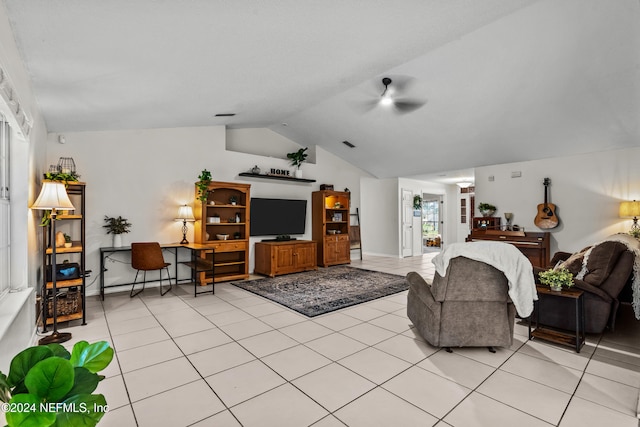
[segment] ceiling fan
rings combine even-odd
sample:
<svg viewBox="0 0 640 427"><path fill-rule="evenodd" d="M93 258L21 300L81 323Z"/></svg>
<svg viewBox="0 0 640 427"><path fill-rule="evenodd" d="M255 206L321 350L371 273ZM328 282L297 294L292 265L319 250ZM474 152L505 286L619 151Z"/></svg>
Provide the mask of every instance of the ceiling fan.
<svg viewBox="0 0 640 427"><path fill-rule="evenodd" d="M366 111L378 107L391 109L397 113L403 114L412 112L423 106L427 100L403 97L403 93L407 92L408 88L414 79L410 77L402 76L394 76L393 78L389 77L383 77L381 81L382 85L376 84L377 88L382 91L379 96L365 103Z"/></svg>

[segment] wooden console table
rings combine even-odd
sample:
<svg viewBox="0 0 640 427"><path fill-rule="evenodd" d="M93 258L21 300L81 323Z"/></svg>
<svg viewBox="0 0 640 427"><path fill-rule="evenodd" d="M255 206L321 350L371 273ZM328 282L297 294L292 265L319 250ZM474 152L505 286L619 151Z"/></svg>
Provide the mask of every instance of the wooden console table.
<svg viewBox="0 0 640 427"><path fill-rule="evenodd" d="M499 241L512 244L518 248L530 261L534 267L547 268L550 258L550 233L546 232L533 232L515 231L493 230L488 229L486 230L473 230L470 235L466 238L466 242L479 241Z"/></svg>
<svg viewBox="0 0 640 427"><path fill-rule="evenodd" d="M255 265L254 272L272 277L279 275L312 270L317 270L317 245L315 241L297 240L289 241L264 241L255 243Z"/></svg>

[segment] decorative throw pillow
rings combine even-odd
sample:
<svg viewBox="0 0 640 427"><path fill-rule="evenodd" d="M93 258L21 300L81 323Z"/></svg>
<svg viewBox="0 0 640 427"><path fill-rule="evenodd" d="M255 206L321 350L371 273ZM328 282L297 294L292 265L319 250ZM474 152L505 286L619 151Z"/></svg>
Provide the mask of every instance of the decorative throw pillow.
<svg viewBox="0 0 640 427"><path fill-rule="evenodd" d="M578 252L574 253L567 259L557 264L554 268L565 268L573 274L574 278L580 271L582 269L583 261L585 254L591 247L587 247Z"/></svg>
<svg viewBox="0 0 640 427"><path fill-rule="evenodd" d="M600 286L607 278L615 266L620 256L627 248L623 243L612 241L605 241L593 247L587 261L587 273L584 277L584 281L594 286Z"/></svg>

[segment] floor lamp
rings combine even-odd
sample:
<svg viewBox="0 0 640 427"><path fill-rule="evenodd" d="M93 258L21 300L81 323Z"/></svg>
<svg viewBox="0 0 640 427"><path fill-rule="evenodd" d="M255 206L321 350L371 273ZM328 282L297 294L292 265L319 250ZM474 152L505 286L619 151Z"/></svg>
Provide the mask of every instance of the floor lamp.
<svg viewBox="0 0 640 427"><path fill-rule="evenodd" d="M64 185L60 182L44 181L41 191L37 199L31 208L41 210L51 210L50 221L51 219L52 233L50 240L52 251L51 261L53 300L53 330L52 334L39 340L39 345L44 345L52 343L61 343L70 340L72 336L71 333L60 333L57 329L57 293L56 278L57 274L56 255L56 223L57 209L73 210L75 209L69 198ZM46 288L46 284L43 293L43 297L46 297ZM46 324L47 318L43 319L46 330ZM46 298L45 299L44 304L47 304ZM45 274L45 284L46 282L46 272Z"/></svg>

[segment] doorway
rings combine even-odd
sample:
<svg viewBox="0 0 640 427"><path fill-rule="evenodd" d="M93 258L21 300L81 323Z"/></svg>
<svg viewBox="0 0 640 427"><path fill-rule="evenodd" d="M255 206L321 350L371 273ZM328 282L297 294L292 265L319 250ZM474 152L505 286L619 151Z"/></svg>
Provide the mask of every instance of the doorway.
<svg viewBox="0 0 640 427"><path fill-rule="evenodd" d="M438 252L442 250L443 240L442 242L443 228L443 217L442 208L443 204L442 195L432 194L423 194L422 211L422 249L423 253Z"/></svg>

